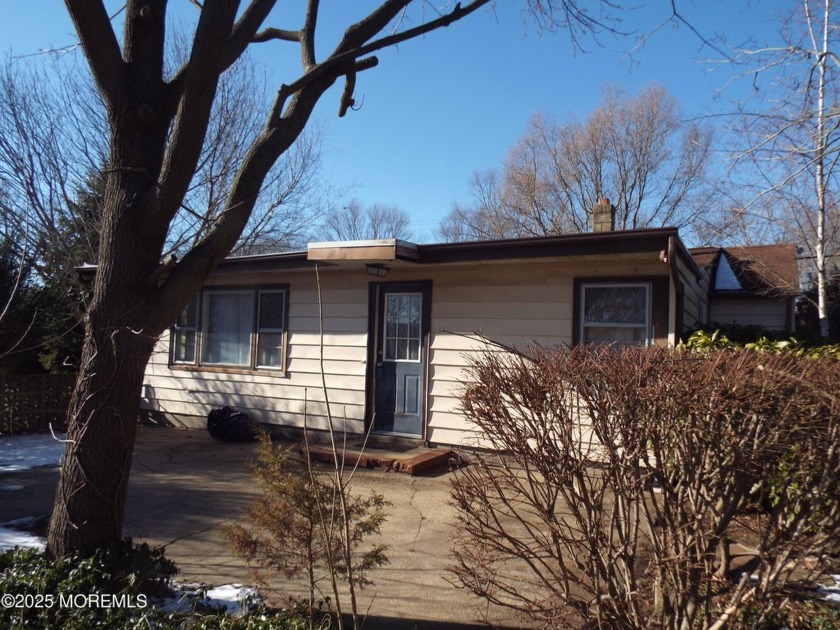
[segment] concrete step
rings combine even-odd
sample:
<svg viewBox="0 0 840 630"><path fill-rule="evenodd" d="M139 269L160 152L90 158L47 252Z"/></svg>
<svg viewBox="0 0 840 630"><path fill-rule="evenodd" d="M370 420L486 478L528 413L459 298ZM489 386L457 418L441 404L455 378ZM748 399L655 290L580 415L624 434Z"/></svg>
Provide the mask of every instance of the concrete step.
<svg viewBox="0 0 840 630"><path fill-rule="evenodd" d="M403 473L414 476L446 466L450 466L450 460L456 456L450 449L435 449L417 448L404 452L391 452L379 450L366 451L359 449L347 449L343 454L343 460L346 466L357 466L365 468L376 468ZM310 460L332 465L334 461L332 448L327 445L309 445ZM305 454L305 447L301 446L299 450L301 454ZM343 453L339 452L339 458Z"/></svg>

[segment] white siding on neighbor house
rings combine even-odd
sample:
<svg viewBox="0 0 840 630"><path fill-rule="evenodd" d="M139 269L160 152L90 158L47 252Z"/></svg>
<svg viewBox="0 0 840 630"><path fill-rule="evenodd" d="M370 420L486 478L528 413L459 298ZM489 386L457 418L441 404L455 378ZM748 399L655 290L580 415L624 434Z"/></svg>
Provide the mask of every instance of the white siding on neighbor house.
<svg viewBox="0 0 840 630"><path fill-rule="evenodd" d="M788 309L785 301L756 298L728 298L712 297L710 307L710 322L720 324L732 324L760 326L769 330L786 330L788 322Z"/></svg>
<svg viewBox="0 0 840 630"><path fill-rule="evenodd" d="M474 445L478 442L458 410L458 392L465 378L464 368L471 353L498 347L481 340L480 334L495 342L525 350L534 343L550 348L572 342L574 278L667 275L668 266L660 262L626 260L608 262L526 261L438 266L402 266L395 263L385 281L389 283L431 282L430 347L425 438L433 443ZM218 286L282 283L289 286L289 306L286 374L232 373L168 368L169 334L163 335L146 373L146 407L169 415L188 416L201 423L212 408L229 405L242 409L261 422L292 427L303 427L305 400L308 427L327 428L320 372L317 293L314 272L295 270L283 274L231 275L214 278L212 284ZM364 430L370 278L364 271L321 270L324 326L324 365L333 418L349 418L348 429L359 433Z"/></svg>

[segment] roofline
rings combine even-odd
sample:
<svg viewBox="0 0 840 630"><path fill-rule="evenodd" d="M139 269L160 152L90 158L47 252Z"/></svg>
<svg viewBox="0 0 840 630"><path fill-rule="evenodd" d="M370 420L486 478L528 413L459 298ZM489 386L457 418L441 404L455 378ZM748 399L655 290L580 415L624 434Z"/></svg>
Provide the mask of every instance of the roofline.
<svg viewBox="0 0 840 630"><path fill-rule="evenodd" d="M619 254L668 251L668 239L674 237L678 243L677 254L697 278L703 274L679 237L677 228L667 227L617 231L543 236L416 245L417 257L411 261L418 265L513 259L555 258L597 254L606 252ZM218 269L231 268L250 270L278 264L284 267L313 267L316 261L307 260L307 251L277 253L225 258ZM398 241L401 245L410 246L414 244Z"/></svg>
<svg viewBox="0 0 840 630"><path fill-rule="evenodd" d="M652 238L673 236L678 234L677 228L646 228L641 229L622 231L594 232L499 239L449 242L417 245L422 252L446 252L452 250L494 250L526 245L527 247L554 246L562 244L571 244L582 245L617 240Z"/></svg>
<svg viewBox="0 0 840 630"><path fill-rule="evenodd" d="M416 246L417 258L410 261L420 265L516 259L549 258L558 258L606 253L621 254L668 251L669 238L674 238L677 244L677 254L698 278L702 276L701 270L679 237L678 228L667 227L617 231L558 235L429 244L416 244L391 239L387 242L411 248ZM286 268L311 268L318 264L329 267L333 264L308 260L308 250L227 257L219 263L216 271L259 271L275 265Z"/></svg>
<svg viewBox="0 0 840 630"><path fill-rule="evenodd" d="M481 260L501 260L509 258L529 258L574 256L598 253L604 250L606 244L609 253L630 253L650 251L668 251L668 238L675 237L678 244L677 253L683 261L698 278L702 272L679 237L677 228L661 228L650 228L622 231L601 232L478 241L443 243L418 246L421 264L476 261Z"/></svg>
<svg viewBox="0 0 840 630"><path fill-rule="evenodd" d="M288 252L263 254L239 256L228 257L222 260L213 272L222 271L226 269L235 268L240 271L253 271L258 270L276 263L282 263L282 266L294 268L301 267L313 267L314 263L307 261L307 251L294 251Z"/></svg>

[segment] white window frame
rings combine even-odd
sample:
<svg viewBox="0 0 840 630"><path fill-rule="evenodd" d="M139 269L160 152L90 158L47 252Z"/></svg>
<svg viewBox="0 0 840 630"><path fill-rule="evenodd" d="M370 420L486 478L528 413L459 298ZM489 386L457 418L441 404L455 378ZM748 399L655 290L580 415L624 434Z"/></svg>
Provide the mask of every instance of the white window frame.
<svg viewBox="0 0 840 630"><path fill-rule="evenodd" d="M171 351L172 363L182 365L193 365L197 362L199 350L199 311L198 294L192 297L182 313L173 325L171 340ZM190 333L193 335L192 344L192 359L186 359L178 357L178 350L181 345L180 341L184 335ZM184 314L189 312L191 306L193 314L193 321L181 324L180 321Z"/></svg>
<svg viewBox="0 0 840 630"><path fill-rule="evenodd" d="M286 302L288 295L287 289L261 289L256 292L256 320L254 326L254 334L255 338L254 347L254 356L253 361L256 369L277 370L283 370L283 356L286 325L286 314L287 306ZM282 300L281 311L282 321L280 327L265 327L261 326L261 320L262 296L268 294L278 294L282 295ZM261 337L265 334L280 334L280 360L278 365L261 364L260 359Z"/></svg>
<svg viewBox="0 0 840 630"><path fill-rule="evenodd" d="M579 324L578 337L582 343L591 343L586 341L586 329L602 327L637 329L644 327L644 340L641 345L650 346L653 342L653 336L651 328L652 310L652 287L650 282L616 281L599 282L595 281L580 282L579 291ZM587 322L585 318L586 310L586 291L590 288L606 289L613 288L645 288L645 320L643 325L638 323L604 322ZM632 343L615 340L614 344ZM594 343L611 343L609 342L590 342Z"/></svg>

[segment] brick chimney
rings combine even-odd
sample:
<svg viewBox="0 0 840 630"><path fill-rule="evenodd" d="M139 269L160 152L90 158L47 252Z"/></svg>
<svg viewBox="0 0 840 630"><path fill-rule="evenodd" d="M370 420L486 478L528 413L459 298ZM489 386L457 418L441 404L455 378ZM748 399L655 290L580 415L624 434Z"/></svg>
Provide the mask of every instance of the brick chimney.
<svg viewBox="0 0 840 630"><path fill-rule="evenodd" d="M593 209L593 232L606 232L615 230L615 209L608 198L600 198Z"/></svg>

